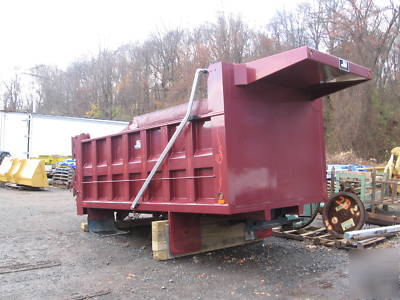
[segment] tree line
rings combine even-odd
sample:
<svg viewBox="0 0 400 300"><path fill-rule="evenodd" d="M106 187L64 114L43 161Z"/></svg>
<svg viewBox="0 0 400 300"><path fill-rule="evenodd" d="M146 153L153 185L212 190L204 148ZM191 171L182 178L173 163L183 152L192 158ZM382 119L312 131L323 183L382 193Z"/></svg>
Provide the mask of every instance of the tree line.
<svg viewBox="0 0 400 300"><path fill-rule="evenodd" d="M324 113L328 152L345 151L351 149L364 158L383 158L392 147L400 145L400 6L397 1L357 0L312 0L289 10L278 11L268 23L257 29L251 27L239 16L220 13L213 22L205 23L191 30L178 28L152 34L142 42L125 44L116 49L102 48L92 57L74 61L64 70L52 65L36 65L29 72L35 82L35 91L28 95L21 92L20 77L16 77L2 84L3 92L1 99L4 109L10 111L35 111L40 113L108 119L131 120L133 116L186 102L195 69L219 61L241 63L304 45L341 57L370 68L373 73L373 81L325 98Z"/></svg>

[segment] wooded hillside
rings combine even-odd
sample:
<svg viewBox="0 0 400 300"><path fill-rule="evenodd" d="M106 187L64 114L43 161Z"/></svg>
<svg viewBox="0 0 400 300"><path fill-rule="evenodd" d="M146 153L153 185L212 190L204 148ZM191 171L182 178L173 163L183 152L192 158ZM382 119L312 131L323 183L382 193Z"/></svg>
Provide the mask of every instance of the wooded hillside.
<svg viewBox="0 0 400 300"><path fill-rule="evenodd" d="M400 6L398 1L386 2L385 6L377 5L383 1L365 0L321 0L302 4L292 10L280 11L265 26L255 29L248 26L241 17L221 14L214 21L190 30L178 28L163 32L156 32L143 42L122 45L117 49L99 49L96 56L75 61L65 71L51 65L38 65L30 69L38 87L34 95L22 95L18 76L4 83L5 91L1 98L6 111L31 110L34 106L39 113L124 120L131 120L133 116L187 101L188 92L192 82L194 70L199 67L206 67L213 62L222 61L239 63L270 55L288 49L305 45L344 58L372 69L374 79L368 83L333 95L325 99L325 111L327 146L329 153L352 149L363 158L383 158L392 147L400 145Z"/></svg>

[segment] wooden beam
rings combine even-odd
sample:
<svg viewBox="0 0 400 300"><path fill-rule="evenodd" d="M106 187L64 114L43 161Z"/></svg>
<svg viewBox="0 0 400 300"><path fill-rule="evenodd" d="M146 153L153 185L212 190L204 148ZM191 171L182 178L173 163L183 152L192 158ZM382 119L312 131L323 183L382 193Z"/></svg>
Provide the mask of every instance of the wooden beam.
<svg viewBox="0 0 400 300"><path fill-rule="evenodd" d="M80 228L81 232L88 232L88 223L81 222L83 223L80 224Z"/></svg>

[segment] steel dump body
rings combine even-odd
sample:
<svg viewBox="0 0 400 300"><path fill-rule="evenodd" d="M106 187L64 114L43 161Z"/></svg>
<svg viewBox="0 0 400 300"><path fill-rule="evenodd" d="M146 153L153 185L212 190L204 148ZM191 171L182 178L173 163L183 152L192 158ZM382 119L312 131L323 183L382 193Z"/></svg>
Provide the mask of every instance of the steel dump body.
<svg viewBox="0 0 400 300"><path fill-rule="evenodd" d="M262 219L269 220L274 209L285 208L294 213L301 213L304 204L325 201L326 197L325 157L322 103L320 97L367 80L371 77L369 69L305 47L303 47L244 64L217 63L208 68L207 99L196 101L192 113L192 119L186 126L151 182L147 190L135 209L138 212L175 212L230 215L246 213L261 213ZM89 209L130 210L132 201L183 117L187 106L181 105L164 110L136 117L126 130L109 136L93 139L84 134L73 138L73 153L78 163L74 186L76 192L78 213L83 214Z"/></svg>

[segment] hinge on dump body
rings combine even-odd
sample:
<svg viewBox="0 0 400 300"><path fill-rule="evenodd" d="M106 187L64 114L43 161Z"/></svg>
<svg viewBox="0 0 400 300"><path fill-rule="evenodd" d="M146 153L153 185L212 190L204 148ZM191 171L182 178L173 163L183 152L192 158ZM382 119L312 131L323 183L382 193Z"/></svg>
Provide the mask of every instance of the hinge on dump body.
<svg viewBox="0 0 400 300"><path fill-rule="evenodd" d="M188 121L190 122L195 121L200 119L201 118L197 115L193 115L189 117Z"/></svg>
<svg viewBox="0 0 400 300"><path fill-rule="evenodd" d="M262 221L264 220L248 220L246 221L245 232L245 240L253 240L256 238L255 233L255 231L259 230L263 230L272 229L272 228L291 224L295 222L299 221L299 219L290 219L290 220L284 217L282 217L272 220Z"/></svg>

